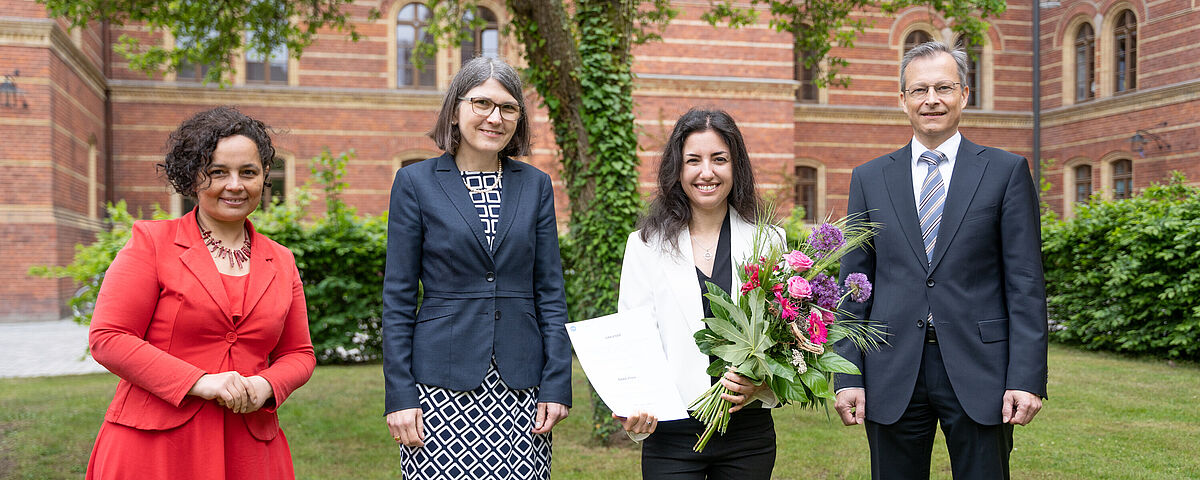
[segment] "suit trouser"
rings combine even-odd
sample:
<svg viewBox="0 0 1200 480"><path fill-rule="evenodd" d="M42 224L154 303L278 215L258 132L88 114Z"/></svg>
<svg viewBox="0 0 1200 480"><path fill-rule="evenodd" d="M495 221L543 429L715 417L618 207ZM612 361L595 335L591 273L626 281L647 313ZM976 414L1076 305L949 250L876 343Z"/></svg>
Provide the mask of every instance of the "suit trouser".
<svg viewBox="0 0 1200 480"><path fill-rule="evenodd" d="M770 409L752 407L733 413L725 435L714 433L703 452L697 453L691 449L704 428L702 423L692 418L660 423L655 432L642 443L642 477L648 480L666 479L675 480L770 480L776 454L776 437Z"/></svg>
<svg viewBox="0 0 1200 480"><path fill-rule="evenodd" d="M946 438L953 476L957 480L1009 479L1009 458L1013 443L1013 428L1011 424L981 425L969 417L959 402L950 383L938 344L926 343L914 393L905 412L897 422L889 425L867 421L865 427L871 452L872 478L878 480L928 479L930 475L930 459L938 422Z"/></svg>

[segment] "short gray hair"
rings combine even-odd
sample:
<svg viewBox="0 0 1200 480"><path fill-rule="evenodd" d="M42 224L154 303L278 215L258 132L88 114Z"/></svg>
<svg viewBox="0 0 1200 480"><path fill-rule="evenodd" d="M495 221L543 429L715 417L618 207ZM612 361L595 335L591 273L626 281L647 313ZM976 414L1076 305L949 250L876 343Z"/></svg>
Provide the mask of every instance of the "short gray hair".
<svg viewBox="0 0 1200 480"><path fill-rule="evenodd" d="M968 87L967 80L969 66L968 55L964 50L952 48L945 43L934 41L929 41L921 44L913 48L904 54L900 67L900 80L901 92L907 88L906 77L906 69L910 62L917 58L935 57L938 53L945 53L951 55L957 65L957 69L961 84Z"/></svg>
<svg viewBox="0 0 1200 480"><path fill-rule="evenodd" d="M445 95L435 126L428 134L439 148L452 155L456 154L461 138L459 127L453 123L457 115L460 98L470 90L494 77L517 101L521 112L514 135L506 146L498 153L502 156L517 156L528 155L530 151L530 138L528 122L528 112L523 93L522 81L514 68L498 57L477 57L467 62L452 80Z"/></svg>

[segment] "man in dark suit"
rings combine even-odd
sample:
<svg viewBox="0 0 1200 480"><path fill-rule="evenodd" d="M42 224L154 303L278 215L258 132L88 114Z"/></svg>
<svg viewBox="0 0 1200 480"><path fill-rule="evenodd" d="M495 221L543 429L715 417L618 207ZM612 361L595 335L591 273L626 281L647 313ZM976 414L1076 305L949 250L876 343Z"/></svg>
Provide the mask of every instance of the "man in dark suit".
<svg viewBox="0 0 1200 480"><path fill-rule="evenodd" d="M875 480L929 478L931 452L938 423L945 435L955 479L1008 479L1014 425L1026 425L1036 415L1046 394L1047 330L1038 202L1026 159L1008 152L971 143L958 132L959 118L968 97L966 53L932 41L909 51L901 61L901 101L915 133L909 145L856 168L852 175L847 211L883 225L871 245L843 257L841 273L864 272L873 281L875 294L869 303L843 305L856 318L869 320L886 332L887 346L866 351L847 341L838 342L837 351L858 366L863 375L838 375L836 409L846 425L865 423Z"/></svg>

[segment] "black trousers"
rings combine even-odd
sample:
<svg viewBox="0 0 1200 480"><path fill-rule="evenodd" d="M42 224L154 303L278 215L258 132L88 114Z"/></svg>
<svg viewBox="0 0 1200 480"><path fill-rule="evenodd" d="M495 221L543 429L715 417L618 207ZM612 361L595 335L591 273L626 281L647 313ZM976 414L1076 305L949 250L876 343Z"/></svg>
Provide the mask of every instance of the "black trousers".
<svg viewBox="0 0 1200 480"><path fill-rule="evenodd" d="M702 423L692 418L660 423L653 434L643 441L642 454L642 479L653 480L663 479L678 480L770 480L776 456L776 437L770 409L758 408L747 408L734 413L725 435L715 433L702 453L693 452L692 448L704 428Z"/></svg>
<svg viewBox="0 0 1200 480"><path fill-rule="evenodd" d="M992 480L1009 478L1009 458L1013 443L1013 428L1012 424L980 425L968 416L957 399L951 385L937 343L926 343L914 393L907 408L897 423L886 425L866 421L865 428L871 452L872 478L878 480L929 479L931 453L938 423L946 438L953 476L957 480Z"/></svg>

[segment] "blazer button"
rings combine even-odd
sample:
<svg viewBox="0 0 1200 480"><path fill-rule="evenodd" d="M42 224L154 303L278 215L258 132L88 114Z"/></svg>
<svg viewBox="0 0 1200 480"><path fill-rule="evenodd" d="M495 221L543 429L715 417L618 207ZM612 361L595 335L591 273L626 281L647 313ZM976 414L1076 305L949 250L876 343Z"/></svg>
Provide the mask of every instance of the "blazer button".
<svg viewBox="0 0 1200 480"><path fill-rule="evenodd" d="M929 279L927 279L926 284L927 287L931 287L935 286L935 281L931 278Z"/></svg>
<svg viewBox="0 0 1200 480"><path fill-rule="evenodd" d="M231 331L232 332L228 332L225 336L225 340L229 343L234 343L237 339L237 335L236 333Z"/></svg>
<svg viewBox="0 0 1200 480"><path fill-rule="evenodd" d="M494 315L495 320L499 320L501 317L501 313L500 311L496 311Z"/></svg>
<svg viewBox="0 0 1200 480"><path fill-rule="evenodd" d="M488 272L485 274L485 278L487 282L494 282L495 280L495 276L494 272Z"/></svg>
<svg viewBox="0 0 1200 480"><path fill-rule="evenodd" d="M923 328L925 327L925 323L924 320L918 320L916 323L917 327L919 328Z"/></svg>

